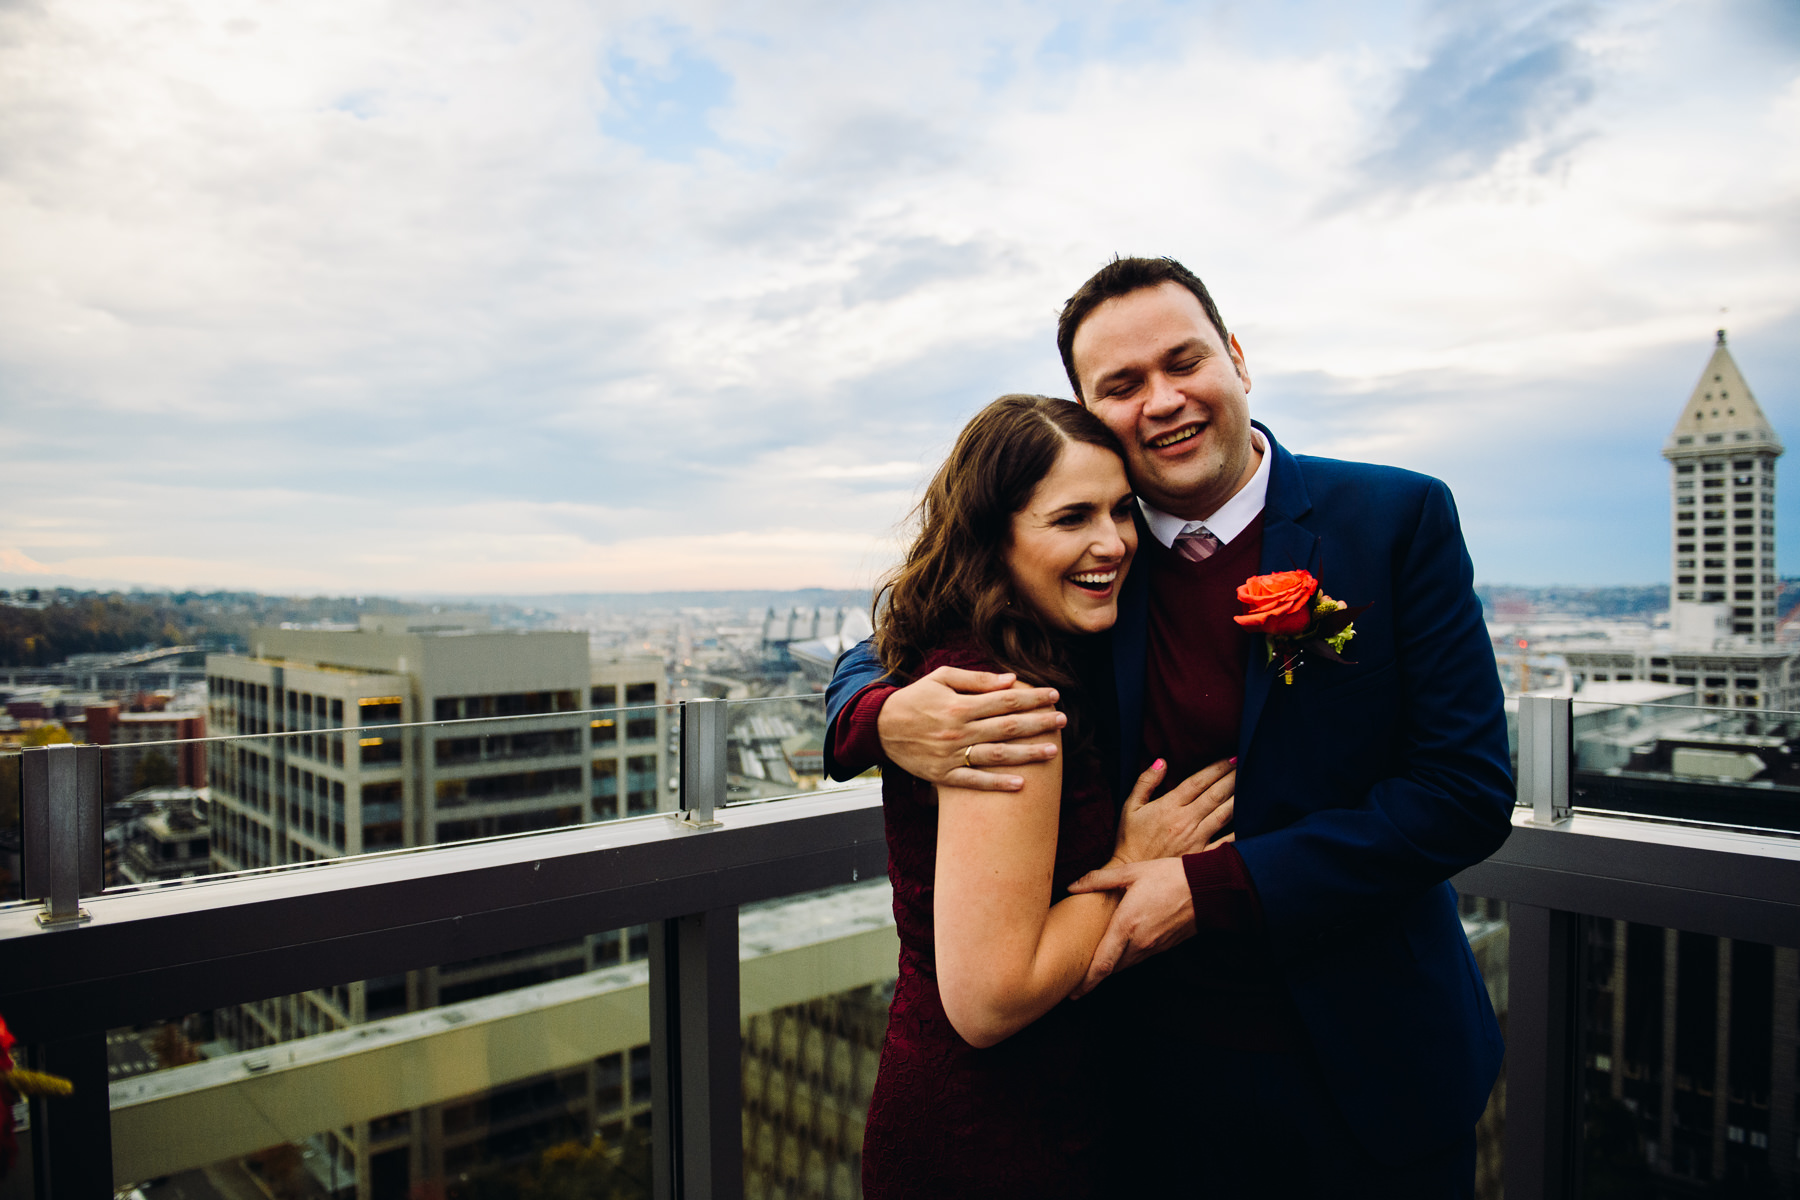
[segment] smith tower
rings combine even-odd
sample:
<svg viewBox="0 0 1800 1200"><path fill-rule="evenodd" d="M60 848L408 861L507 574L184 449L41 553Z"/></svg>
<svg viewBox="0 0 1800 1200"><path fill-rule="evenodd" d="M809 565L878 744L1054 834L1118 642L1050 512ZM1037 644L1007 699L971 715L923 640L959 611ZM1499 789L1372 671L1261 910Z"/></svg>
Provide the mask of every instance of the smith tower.
<svg viewBox="0 0 1800 1200"><path fill-rule="evenodd" d="M1711 358L1664 447L1663 455L1671 464L1673 600L1679 614L1681 604L1729 605L1732 634L1772 642L1776 627L1775 512L1775 462L1785 449L1751 392L1728 349L1725 330L1719 330Z"/></svg>

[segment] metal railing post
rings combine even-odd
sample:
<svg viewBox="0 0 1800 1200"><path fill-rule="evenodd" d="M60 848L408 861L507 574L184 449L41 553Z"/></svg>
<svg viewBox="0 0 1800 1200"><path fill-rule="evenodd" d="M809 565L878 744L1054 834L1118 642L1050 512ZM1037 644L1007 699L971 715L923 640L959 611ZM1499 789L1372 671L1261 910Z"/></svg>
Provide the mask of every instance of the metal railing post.
<svg viewBox="0 0 1800 1200"><path fill-rule="evenodd" d="M1504 1155L1505 1191L1510 1200L1571 1200L1578 1195L1583 1114L1583 1024L1579 1005L1585 988L1584 951L1578 914L1514 902L1509 907L1506 1127ZM1530 808L1534 825L1565 828L1571 815L1572 701L1566 697L1522 696L1519 711L1518 796Z"/></svg>
<svg viewBox="0 0 1800 1200"><path fill-rule="evenodd" d="M723 907L658 922L652 927L650 969L652 1084L652 1127L656 1200L740 1200L742 1193L742 1154L738 908ZM683 823L698 830L720 827L716 812L725 804L727 779L726 702L715 699L688 700L681 705L680 744L681 814Z"/></svg>
<svg viewBox="0 0 1800 1200"><path fill-rule="evenodd" d="M114 1191L108 1059L104 1032L33 1045L26 1053L30 1068L61 1076L73 1083L74 1093L61 1097L33 1097L30 1102L34 1195L37 1200L113 1200Z"/></svg>
<svg viewBox="0 0 1800 1200"><path fill-rule="evenodd" d="M652 1125L656 1200L740 1200L742 1193L742 1153L738 930L738 910L728 907L660 922L652 930L650 989L652 1074Z"/></svg>
<svg viewBox="0 0 1800 1200"><path fill-rule="evenodd" d="M87 920L79 902L82 896L98 894L104 887L101 829L101 764L98 747L65 744L24 750L20 762L23 805L24 898L43 900L44 908L38 919L47 926Z"/></svg>
<svg viewBox="0 0 1800 1200"><path fill-rule="evenodd" d="M44 901L38 922L49 929L75 927L89 920L79 901L103 890L101 761L98 747L63 744L23 751L20 763L23 807L23 895ZM106 1200L113 1195L109 1083L104 1032L31 1045L26 1056L33 1068L69 1078L75 1094L65 1097L33 1097L31 1101L34 1189L39 1200L65 1197Z"/></svg>
<svg viewBox="0 0 1800 1200"><path fill-rule="evenodd" d="M716 826L715 812L726 802L727 746L726 702L717 698L683 701L680 711L680 767L682 820L687 824L699 828Z"/></svg>
<svg viewBox="0 0 1800 1200"><path fill-rule="evenodd" d="M1509 905L1509 999L1504 1159L1504 1191L1509 1200L1573 1200L1578 1197L1583 1116L1583 1054L1580 1000L1585 986L1579 915L1515 902Z"/></svg>
<svg viewBox="0 0 1800 1200"><path fill-rule="evenodd" d="M1571 814L1570 781L1572 746L1572 699L1565 697L1529 696L1520 697L1519 716L1518 795L1532 810L1534 823L1548 825L1566 820Z"/></svg>

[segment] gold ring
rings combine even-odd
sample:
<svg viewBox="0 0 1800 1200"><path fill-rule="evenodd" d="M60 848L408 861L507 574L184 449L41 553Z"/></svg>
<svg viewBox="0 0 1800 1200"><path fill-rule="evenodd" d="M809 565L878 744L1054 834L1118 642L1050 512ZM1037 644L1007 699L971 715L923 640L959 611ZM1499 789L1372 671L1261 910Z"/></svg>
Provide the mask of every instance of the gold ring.
<svg viewBox="0 0 1800 1200"><path fill-rule="evenodd" d="M966 767L972 768L973 766L970 756L972 746L966 746L964 750L965 766Z"/></svg>

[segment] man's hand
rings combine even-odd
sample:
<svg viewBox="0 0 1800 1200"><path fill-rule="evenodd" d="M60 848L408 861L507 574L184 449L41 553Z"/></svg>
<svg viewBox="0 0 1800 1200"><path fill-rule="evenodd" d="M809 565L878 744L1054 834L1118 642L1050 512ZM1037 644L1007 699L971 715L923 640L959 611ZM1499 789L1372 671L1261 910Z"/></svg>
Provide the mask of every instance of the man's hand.
<svg viewBox="0 0 1800 1200"><path fill-rule="evenodd" d="M1124 894L1093 956L1085 979L1071 995L1077 998L1088 993L1111 974L1184 941L1195 934L1195 915L1187 877L1181 858L1173 857L1140 862L1110 865L1085 876L1069 887L1071 893L1124 889Z"/></svg>
<svg viewBox="0 0 1800 1200"><path fill-rule="evenodd" d="M1146 861L1202 851L1221 840L1220 835L1234 816L1235 759L1221 760L1200 770L1154 801L1148 800L1167 768L1160 757L1141 775L1121 811L1113 863Z"/></svg>
<svg viewBox="0 0 1800 1200"><path fill-rule="evenodd" d="M1058 697L1056 689L1015 687L1016 676L941 667L889 696L880 709L876 728L886 757L905 772L934 784L977 790L1016 791L1023 787L1023 778L974 768L1017 766L1047 760L1056 755L1054 744L999 744L1043 735L1066 725L1066 717L1052 708Z"/></svg>

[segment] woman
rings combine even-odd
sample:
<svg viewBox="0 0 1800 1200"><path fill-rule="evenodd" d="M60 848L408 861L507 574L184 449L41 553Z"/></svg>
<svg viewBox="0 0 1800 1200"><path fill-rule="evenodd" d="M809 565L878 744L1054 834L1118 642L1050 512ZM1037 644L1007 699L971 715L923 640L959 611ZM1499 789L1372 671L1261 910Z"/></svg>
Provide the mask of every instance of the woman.
<svg viewBox="0 0 1800 1200"><path fill-rule="evenodd" d="M1119 1163L1108 1149L1107 1114L1123 1107L1106 1088L1104 991L1079 1003L1062 1003L1082 978L1117 902L1116 894L1065 895L1068 884L1114 857L1131 860L1201 849L1231 817L1229 763L1206 769L1151 806L1145 802L1163 773L1159 759L1116 817L1095 743L1097 721L1080 701L1078 659L1095 651L1091 635L1110 628L1137 539L1122 455L1112 434L1078 404L1015 394L993 402L969 423L919 506L920 529L907 558L882 587L876 646L891 678L915 679L943 665L1017 673L1021 679L1058 688L1068 720L1056 758L1014 770L1026 780L1017 794L935 788L895 769L883 776L884 809L901 952L900 971L868 1120L863 1161L865 1196L1079 1197L1103 1194ZM1170 845L1159 832L1162 806L1192 803L1210 786L1203 801L1215 807L1187 844Z"/></svg>

